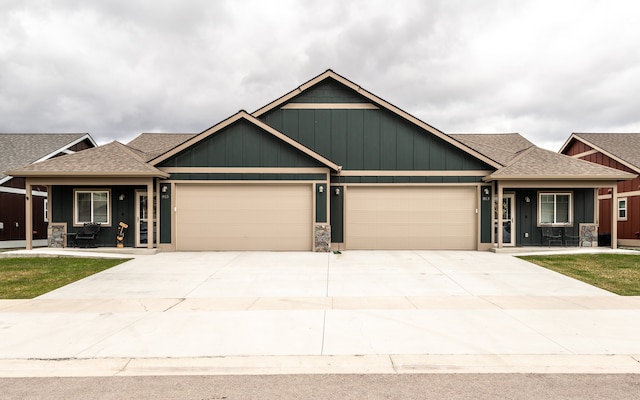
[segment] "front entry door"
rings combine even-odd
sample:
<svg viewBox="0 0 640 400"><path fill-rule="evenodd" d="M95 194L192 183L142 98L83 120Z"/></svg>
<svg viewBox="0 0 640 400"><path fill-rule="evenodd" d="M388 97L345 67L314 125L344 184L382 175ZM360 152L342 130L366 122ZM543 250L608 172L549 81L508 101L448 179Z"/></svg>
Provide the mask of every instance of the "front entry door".
<svg viewBox="0 0 640 400"><path fill-rule="evenodd" d="M153 238L153 230L149 231L149 220L147 204L148 200L147 191L136 191L136 218L135 241L136 247L147 247L147 244L150 237ZM153 227L155 224L155 219L153 222ZM154 214L155 212L155 203L154 205Z"/></svg>
<svg viewBox="0 0 640 400"><path fill-rule="evenodd" d="M516 225L514 209L515 205L515 194L503 194L503 203L501 208L496 207L496 213L494 220L494 226L496 229L494 233L496 240L498 236L497 227L498 221L497 212L502 212L502 224L503 246L516 246Z"/></svg>

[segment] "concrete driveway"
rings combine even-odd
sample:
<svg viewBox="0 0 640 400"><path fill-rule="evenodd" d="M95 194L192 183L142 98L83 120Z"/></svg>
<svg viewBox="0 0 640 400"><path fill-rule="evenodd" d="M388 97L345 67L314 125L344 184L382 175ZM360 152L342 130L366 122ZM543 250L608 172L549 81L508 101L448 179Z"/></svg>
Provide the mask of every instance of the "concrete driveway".
<svg viewBox="0 0 640 400"><path fill-rule="evenodd" d="M134 375L173 373L266 373L357 372L395 373L410 372L640 372L640 298L617 296L505 254L482 252L426 251L350 251L342 254L269 252L182 252L137 256L133 260L31 300L0 300L0 376L67 375Z"/></svg>

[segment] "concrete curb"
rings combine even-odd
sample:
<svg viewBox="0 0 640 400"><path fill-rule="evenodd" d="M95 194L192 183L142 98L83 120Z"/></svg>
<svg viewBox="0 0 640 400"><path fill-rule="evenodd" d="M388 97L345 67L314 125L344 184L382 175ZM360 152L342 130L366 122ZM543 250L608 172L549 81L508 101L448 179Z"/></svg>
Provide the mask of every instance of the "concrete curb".
<svg viewBox="0 0 640 400"><path fill-rule="evenodd" d="M14 359L0 360L0 377L65 377L132 376L258 375L314 374L419 374L470 373L609 374L640 374L640 355L341 355L337 356L247 356L184 358L115 358L93 359Z"/></svg>

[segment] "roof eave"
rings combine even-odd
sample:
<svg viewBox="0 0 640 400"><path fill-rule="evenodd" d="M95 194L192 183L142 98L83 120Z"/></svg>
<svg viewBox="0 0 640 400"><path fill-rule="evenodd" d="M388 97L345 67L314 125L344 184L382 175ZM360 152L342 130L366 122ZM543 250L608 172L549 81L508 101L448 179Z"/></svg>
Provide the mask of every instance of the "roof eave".
<svg viewBox="0 0 640 400"><path fill-rule="evenodd" d="M638 175L633 174L615 175L608 176L598 175L587 175L583 176L571 175L495 175L491 174L481 179L486 182L495 181L523 181L527 180L536 181L542 180L557 181L624 181L636 178Z"/></svg>
<svg viewBox="0 0 640 400"><path fill-rule="evenodd" d="M129 177L134 178L148 177L167 178L171 175L157 169L157 171L141 172L102 171L98 172L67 172L45 171L8 171L14 177L28 178L51 177L69 178L78 177L112 178L114 177L123 178Z"/></svg>

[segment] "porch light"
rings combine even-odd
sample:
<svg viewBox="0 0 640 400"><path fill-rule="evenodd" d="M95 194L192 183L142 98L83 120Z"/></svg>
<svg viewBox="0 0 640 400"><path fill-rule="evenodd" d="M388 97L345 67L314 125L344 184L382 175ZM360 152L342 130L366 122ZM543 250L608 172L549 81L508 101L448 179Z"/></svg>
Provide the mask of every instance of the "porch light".
<svg viewBox="0 0 640 400"><path fill-rule="evenodd" d="M484 195L489 195L490 193L490 192L489 188L485 187L484 189L483 187L483 191Z"/></svg>
<svg viewBox="0 0 640 400"><path fill-rule="evenodd" d="M318 189L319 193L323 193L324 192L324 188L323 186L319 186Z"/></svg>
<svg viewBox="0 0 640 400"><path fill-rule="evenodd" d="M531 200L529 196L525 196L524 199L524 200L526 203L530 203Z"/></svg>
<svg viewBox="0 0 640 400"><path fill-rule="evenodd" d="M335 192L334 190L335 195L340 195L340 190L339 188L335 188Z"/></svg>
<svg viewBox="0 0 640 400"><path fill-rule="evenodd" d="M124 194L120 194L119 196L119 200L122 201L125 199L125 195Z"/></svg>

